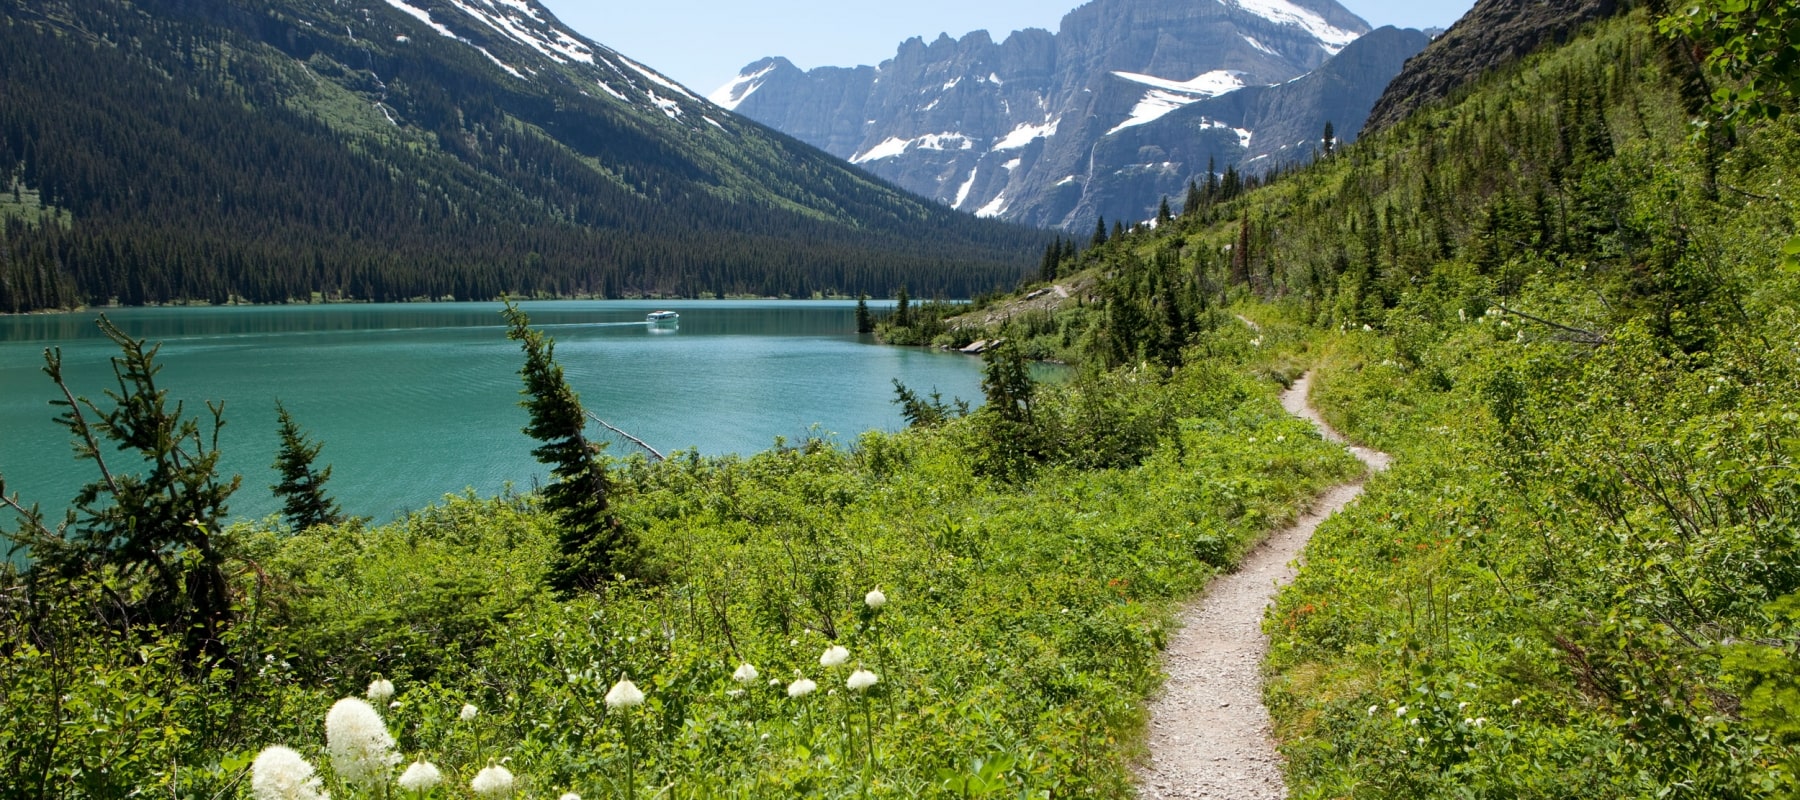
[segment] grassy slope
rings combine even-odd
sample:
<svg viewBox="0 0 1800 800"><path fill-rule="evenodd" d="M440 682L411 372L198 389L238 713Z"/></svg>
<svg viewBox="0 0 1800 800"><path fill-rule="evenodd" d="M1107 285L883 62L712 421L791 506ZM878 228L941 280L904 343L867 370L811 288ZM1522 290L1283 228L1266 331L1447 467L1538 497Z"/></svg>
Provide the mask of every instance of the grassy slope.
<svg viewBox="0 0 1800 800"><path fill-rule="evenodd" d="M1423 205L1425 180L1474 189L1457 172L1491 144L1472 133L1549 104L1561 75L1603 75L1612 84L1604 107L1613 156L1585 166L1557 199L1584 210L1552 221L1589 228L1572 244L1535 240L1486 269L1481 264L1502 237L1480 219L1450 259L1433 262L1389 308L1349 302L1343 291L1324 312L1341 325L1371 320L1377 330L1343 334L1326 360L1315 395L1335 425L1399 456L1396 470L1376 481L1360 505L1324 526L1309 553L1309 568L1272 614L1271 703L1289 756L1295 797L1769 797L1794 791L1792 731L1785 708L1795 664L1782 650L1795 632L1784 599L1796 590L1794 488L1798 403L1793 282L1776 267L1796 215L1780 188L1798 177L1791 123L1751 130L1719 160L1715 185L1661 60L1638 56L1656 47L1641 15L1518 68L1457 105L1425 115L1371 146L1385 155L1390 179L1375 184L1399 209ZM1532 145L1554 140L1556 129L1527 125L1503 142L1520 153L1506 175L1467 174L1499 183L1488 206L1528 207L1533 193L1506 184L1543 167ZM1343 193L1298 180L1284 202L1318 209ZM1435 166L1422 150L1467 136L1478 145ZM1496 311L1500 303L1606 340ZM1340 164L1340 182L1357 180Z"/></svg>

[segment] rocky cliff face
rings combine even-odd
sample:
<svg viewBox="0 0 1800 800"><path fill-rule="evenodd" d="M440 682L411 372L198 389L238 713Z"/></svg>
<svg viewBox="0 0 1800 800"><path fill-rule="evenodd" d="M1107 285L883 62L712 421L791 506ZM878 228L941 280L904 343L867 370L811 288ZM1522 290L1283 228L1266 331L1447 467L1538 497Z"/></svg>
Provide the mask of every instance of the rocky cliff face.
<svg viewBox="0 0 1800 800"><path fill-rule="evenodd" d="M879 67L800 69L780 58L757 62L711 96L714 102L814 144L900 186L958 209L1035 225L1084 230L1098 217L1129 221L1151 218L1163 194L1180 199L1188 180L1203 180L1209 159L1221 170L1233 165L1252 171L1309 155L1327 120L1348 138L1404 59L1425 45L1423 34L1388 31L1379 46L1353 47L1369 26L1332 0L1095 0L1068 14L1056 33L1032 28L997 42L980 30L961 38L911 39Z"/></svg>
<svg viewBox="0 0 1800 800"><path fill-rule="evenodd" d="M1377 103L1366 122L1365 134L1392 125L1420 107L1447 97L1491 70L1520 59L1546 45L1564 42L1585 24L1611 16L1621 10L1621 0L1482 0L1423 52L1409 62Z"/></svg>

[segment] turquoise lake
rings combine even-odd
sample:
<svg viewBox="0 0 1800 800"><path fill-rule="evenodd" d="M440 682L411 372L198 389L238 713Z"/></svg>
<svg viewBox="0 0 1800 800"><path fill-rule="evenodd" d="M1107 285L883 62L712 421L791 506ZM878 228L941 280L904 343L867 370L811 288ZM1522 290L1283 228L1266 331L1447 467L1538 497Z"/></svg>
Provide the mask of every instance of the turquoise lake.
<svg viewBox="0 0 1800 800"><path fill-rule="evenodd" d="M269 490L277 442L275 401L279 398L313 439L324 443L318 462L335 467L329 488L347 513L384 520L468 488L487 496L511 486L525 492L544 482L548 472L532 459L519 392L520 348L506 339L498 303L110 310L105 313L129 335L162 343L160 385L203 416L206 401L225 401L227 423L220 440L225 472L245 479L230 508L235 518L260 518L280 509ZM865 430L897 430L905 425L892 401L894 378L919 391L980 400L981 361L964 355L881 346L855 332L853 301L571 301L526 303L533 324L555 338L557 359L588 410L663 451L696 450L706 455L747 454L819 434L848 447ZM75 392L100 402L113 383L109 359L118 352L95 328L96 313L0 317L0 470L9 491L49 509L63 509L81 485L97 476L93 465L74 460L66 431L52 422L54 386L41 371L45 347L62 348L66 376ZM661 308L681 313L673 330L645 325L645 314ZM635 452L632 445L595 429L616 457ZM120 472L137 468L117 453L111 465Z"/></svg>

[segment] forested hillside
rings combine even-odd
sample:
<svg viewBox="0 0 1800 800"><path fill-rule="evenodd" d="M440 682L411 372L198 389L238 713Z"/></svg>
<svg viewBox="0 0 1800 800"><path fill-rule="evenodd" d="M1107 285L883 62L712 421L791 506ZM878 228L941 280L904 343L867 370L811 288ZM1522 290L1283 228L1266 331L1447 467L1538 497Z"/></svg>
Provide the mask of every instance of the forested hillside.
<svg viewBox="0 0 1800 800"><path fill-rule="evenodd" d="M1027 349L1128 368L1204 359L1210 337L1193 338L1188 323L1226 304L1264 324L1301 323L1322 338L1314 398L1339 428L1398 457L1358 505L1321 528L1300 577L1265 623L1275 640L1268 691L1296 797L1789 797L1800 785L1792 701L1800 684L1796 475L1800 473L1800 293L1794 280L1798 211L1787 190L1800 176L1800 128L1778 89L1794 77L1732 31L1794 24L1774 3L1727 11L1708 5L1686 30L1720 39L1756 92L1697 60L1714 46L1659 34L1662 9L1641 7L1580 27L1570 43L1506 67L1447 104L1432 106L1310 168L1243 195L1207 190L1195 212L1073 255L1064 248L1045 260L1046 277L1081 291L1060 311L1018 311L1011 329ZM1000 329L953 332L946 339L993 337ZM963 319L1005 319L1002 305Z"/></svg>
<svg viewBox="0 0 1800 800"><path fill-rule="evenodd" d="M318 296L371 300L422 298L490 299L503 292L569 295L890 293L902 283L921 293L969 294L1013 283L1043 239L1033 232L960 216L865 177L804 145L711 106L599 45L581 44L530 4L497 5L490 20L444 5L426 26L387 3L354 9L310 0L9 2L0 5L0 227L0 312L101 303L284 301ZM538 26L516 40L488 27L524 22Z"/></svg>

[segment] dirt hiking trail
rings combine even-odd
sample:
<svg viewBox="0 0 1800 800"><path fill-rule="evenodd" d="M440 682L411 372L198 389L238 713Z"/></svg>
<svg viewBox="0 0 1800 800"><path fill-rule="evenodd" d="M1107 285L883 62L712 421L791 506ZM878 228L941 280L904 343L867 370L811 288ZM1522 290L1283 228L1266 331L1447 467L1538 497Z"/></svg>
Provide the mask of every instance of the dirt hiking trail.
<svg viewBox="0 0 1800 800"><path fill-rule="evenodd" d="M1261 666L1269 645L1260 625L1279 588L1294 580L1300 554L1318 526L1362 494L1363 480L1334 487L1314 501L1311 511L1287 528L1274 533L1246 557L1236 572L1216 578L1202 597L1184 611L1164 659L1169 680L1150 706L1149 761L1138 769L1139 797L1149 800L1184 798L1255 800L1287 797L1279 757L1273 739L1269 715L1262 701ZM1308 405L1311 375L1299 379L1281 398L1287 412L1312 422L1328 441L1342 443L1374 473L1387 469L1388 455L1349 444Z"/></svg>

